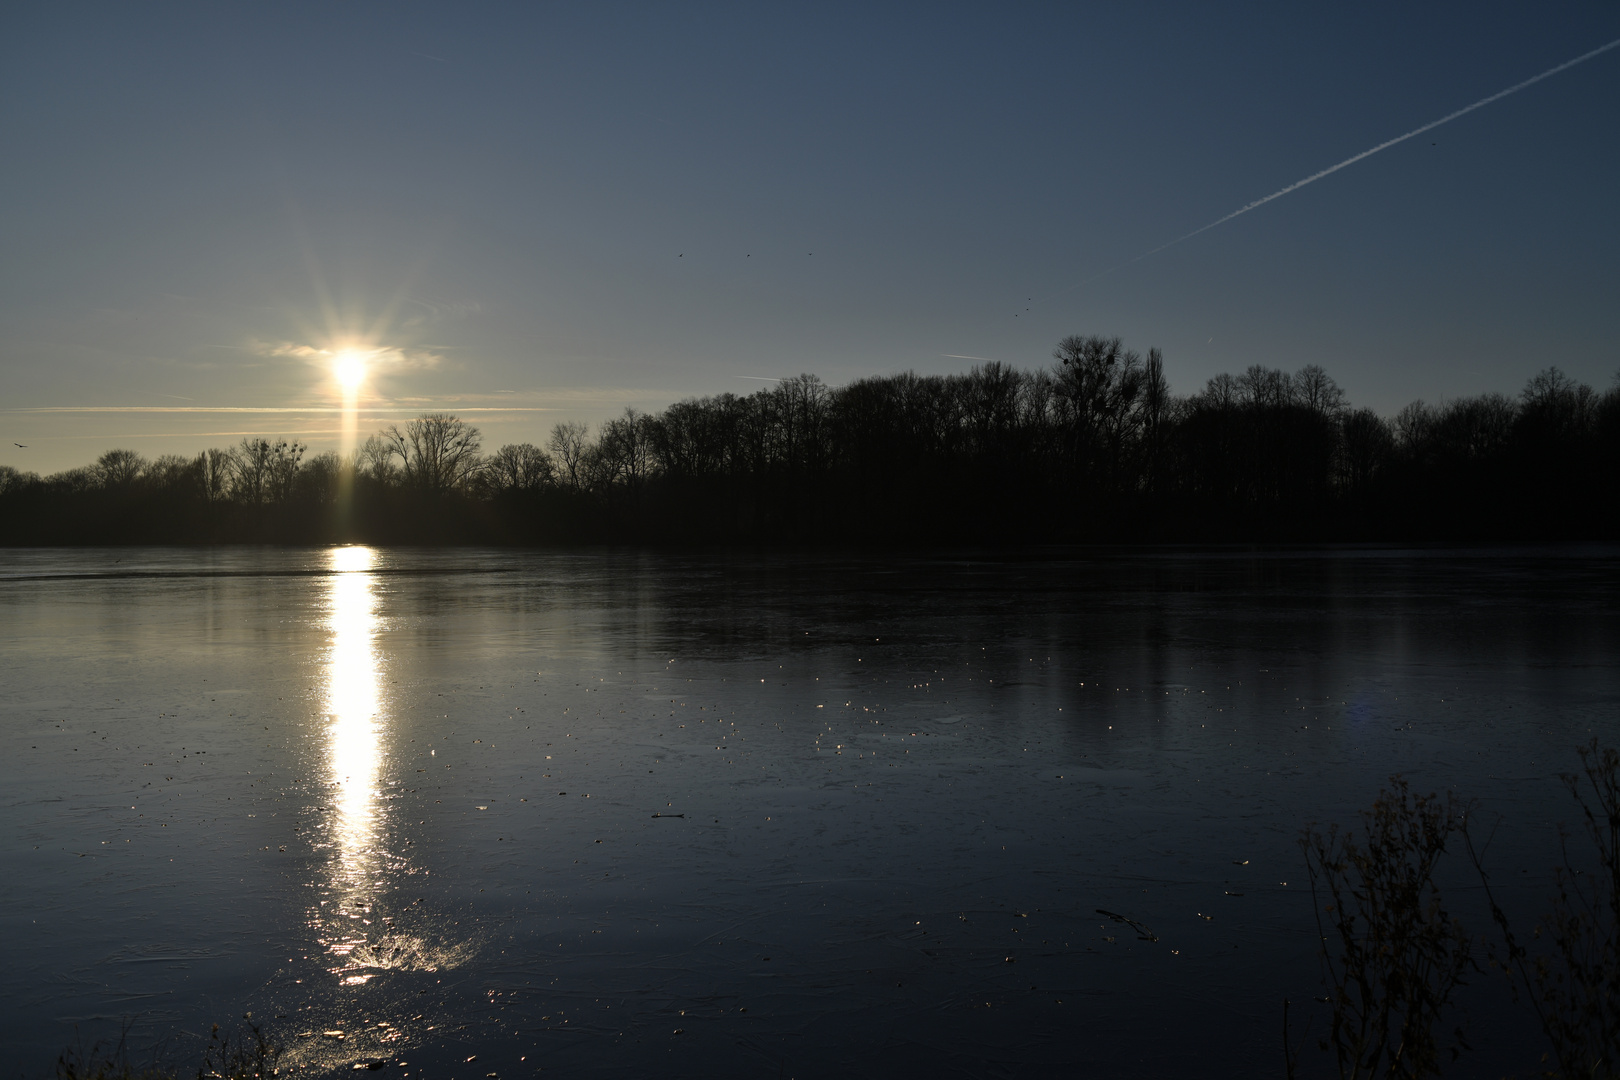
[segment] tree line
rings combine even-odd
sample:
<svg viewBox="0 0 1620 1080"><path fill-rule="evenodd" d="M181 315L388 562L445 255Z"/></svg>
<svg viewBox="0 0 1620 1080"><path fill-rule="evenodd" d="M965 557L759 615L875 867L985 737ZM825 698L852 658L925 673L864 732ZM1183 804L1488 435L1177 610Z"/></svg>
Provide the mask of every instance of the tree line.
<svg viewBox="0 0 1620 1080"><path fill-rule="evenodd" d="M689 398L652 414L630 409L594 430L578 422L556 424L544 446L508 443L486 454L479 430L453 414L433 413L377 432L351 455L309 454L306 444L281 438L248 438L231 448L148 460L130 449L112 449L90 465L43 477L0 466L0 543L549 543L986 544L1055 542L1572 539L1620 537L1620 384L1601 393L1551 367L1532 377L1517 397L1493 394L1409 405L1391 418L1354 406L1327 372L1313 364L1292 373L1260 366L1216 377L1191 395L1172 394L1159 349L1141 355L1117 338L1070 336L1058 343L1050 367L1030 371L991 361L958 375L878 375L835 388L806 373L752 394Z"/></svg>

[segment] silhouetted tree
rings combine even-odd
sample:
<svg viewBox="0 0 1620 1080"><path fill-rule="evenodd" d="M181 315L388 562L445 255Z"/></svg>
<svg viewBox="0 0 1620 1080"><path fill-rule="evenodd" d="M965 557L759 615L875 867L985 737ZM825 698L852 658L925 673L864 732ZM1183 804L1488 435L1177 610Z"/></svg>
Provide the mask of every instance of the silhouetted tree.
<svg viewBox="0 0 1620 1080"><path fill-rule="evenodd" d="M1394 450L1395 440L1389 424L1370 409L1347 411L1341 422L1341 450L1338 480L1340 488L1350 496L1358 507L1363 507L1373 488L1375 481L1387 464Z"/></svg>
<svg viewBox="0 0 1620 1080"><path fill-rule="evenodd" d="M270 500L277 457L273 445L265 438L244 438L232 455L232 495L238 501L251 505L260 505Z"/></svg>
<svg viewBox="0 0 1620 1080"><path fill-rule="evenodd" d="M655 469L654 447L656 442L651 418L627 407L623 416L604 423L593 453L588 455L592 482L591 486L603 492L620 485L638 490Z"/></svg>
<svg viewBox="0 0 1620 1080"><path fill-rule="evenodd" d="M380 435L373 435L368 437L356 452L356 464L357 472L365 476L375 484L384 485L393 481L396 477L396 470L393 461L393 453L389 443Z"/></svg>
<svg viewBox="0 0 1620 1080"><path fill-rule="evenodd" d="M569 490L577 491L582 488L582 467L585 463L586 452L589 445L589 428L580 422L567 422L554 425L548 444L548 449L562 465L561 474Z"/></svg>
<svg viewBox="0 0 1620 1080"><path fill-rule="evenodd" d="M1293 378L1293 398L1307 408L1323 416L1337 417L1345 409L1345 396L1343 391L1321 366L1312 364L1300 369Z"/></svg>
<svg viewBox="0 0 1620 1080"><path fill-rule="evenodd" d="M196 483L194 459L189 459L176 455L161 455L147 464L141 478L155 490L171 494L191 492Z"/></svg>
<svg viewBox="0 0 1620 1080"><path fill-rule="evenodd" d="M520 442L481 457L478 431L452 415L430 414L370 436L347 461L325 454L305 462L302 443L258 437L187 460L168 455L148 464L131 451L111 451L94 466L40 477L7 473L0 489L0 539L10 542L359 539L408 542L584 540L991 543L1099 539L1305 539L1399 537L1613 536L1620 532L1620 385L1601 395L1550 368L1533 378L1517 401L1495 394L1406 407L1391 421L1347 404L1343 390L1316 364L1292 373L1259 365L1215 377L1190 397L1173 395L1160 351L1139 355L1116 338L1075 335L1059 341L1050 368L1029 371L993 361L953 375L898 374L860 379L835 389L806 373L757 391L683 400L651 415L628 409L592 434L582 423L557 424L544 448Z"/></svg>
<svg viewBox="0 0 1620 1080"><path fill-rule="evenodd" d="M336 499L344 472L351 467L333 451L317 455L306 462L295 473L284 497L310 507L333 503Z"/></svg>
<svg viewBox="0 0 1620 1080"><path fill-rule="evenodd" d="M0 495L4 495L14 492L19 492L27 488L37 485L39 481L38 474L20 471L10 466L0 465Z"/></svg>
<svg viewBox="0 0 1620 1080"><path fill-rule="evenodd" d="M271 446L269 470L269 485L270 496L273 501L282 502L290 498L297 483L306 446L300 443L279 439Z"/></svg>
<svg viewBox="0 0 1620 1080"><path fill-rule="evenodd" d="M146 464L145 459L136 451L125 449L113 449L101 455L95 466L95 476L102 486L110 488L126 488L134 484L141 474Z"/></svg>
<svg viewBox="0 0 1620 1080"><path fill-rule="evenodd" d="M483 476L490 491L501 493L522 492L530 493L537 492L551 485L555 479L555 469L549 454L530 443L504 445L486 460Z"/></svg>
<svg viewBox="0 0 1620 1080"><path fill-rule="evenodd" d="M381 434L391 454L400 462L403 482L424 492L439 493L463 488L475 474L479 466L480 432L476 429L450 414L427 414L407 422L404 430L393 424Z"/></svg>

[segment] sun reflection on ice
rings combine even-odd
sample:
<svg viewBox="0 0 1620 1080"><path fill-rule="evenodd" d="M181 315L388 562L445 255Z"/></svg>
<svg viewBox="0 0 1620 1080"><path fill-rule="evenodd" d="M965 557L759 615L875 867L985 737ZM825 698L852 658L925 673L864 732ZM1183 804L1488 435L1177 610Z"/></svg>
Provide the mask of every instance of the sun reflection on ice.
<svg viewBox="0 0 1620 1080"><path fill-rule="evenodd" d="M342 547L332 551L329 603L330 648L327 664L330 781L336 797L334 831L338 857L336 886L345 899L358 899L358 892L374 885L379 861L379 808L377 795L381 710L375 637L377 619L373 569L377 553L366 547Z"/></svg>
<svg viewBox="0 0 1620 1080"><path fill-rule="evenodd" d="M333 849L328 896L313 914L312 925L336 965L331 969L345 986L363 985L369 976L355 972L354 950L366 946L376 892L381 888L385 857L378 787L382 717L376 644L377 614L374 574L376 551L359 546L335 548L330 554L327 626L330 636L325 666L328 783L334 803L329 835Z"/></svg>
<svg viewBox="0 0 1620 1080"><path fill-rule="evenodd" d="M331 854L322 902L311 913L310 924L330 961L329 970L343 987L361 987L386 970L434 971L457 965L472 955L474 944L431 940L403 932L389 914L389 886L397 878L413 873L406 860L389 852L384 743L390 720L381 685L380 619L377 583L378 552L366 546L335 547L330 553L326 619L329 641L324 664L326 735L326 779L332 802L328 833ZM407 908L394 913L421 922L424 912Z"/></svg>

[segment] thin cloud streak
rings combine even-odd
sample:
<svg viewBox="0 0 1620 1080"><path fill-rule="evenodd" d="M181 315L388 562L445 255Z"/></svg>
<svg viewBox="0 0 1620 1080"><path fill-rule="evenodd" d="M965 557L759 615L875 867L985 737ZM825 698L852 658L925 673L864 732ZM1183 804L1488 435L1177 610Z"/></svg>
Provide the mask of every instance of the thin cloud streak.
<svg viewBox="0 0 1620 1080"><path fill-rule="evenodd" d="M96 440L104 442L127 440L165 438L257 437L280 437L302 435L334 435L338 430L330 427L314 429L277 429L273 431L259 430L104 434L49 436L39 437L41 441L81 441Z"/></svg>
<svg viewBox="0 0 1620 1080"><path fill-rule="evenodd" d="M345 411L340 407L319 406L303 407L222 407L173 406L60 406L7 409L0 409L0 413L24 414L127 413L155 414L174 413L226 414L337 414ZM441 406L455 412L478 413L544 412L559 411L556 407L463 407L452 404ZM358 412L365 415L384 415L408 411L416 411L429 406L413 404L409 406L391 406L361 407Z"/></svg>

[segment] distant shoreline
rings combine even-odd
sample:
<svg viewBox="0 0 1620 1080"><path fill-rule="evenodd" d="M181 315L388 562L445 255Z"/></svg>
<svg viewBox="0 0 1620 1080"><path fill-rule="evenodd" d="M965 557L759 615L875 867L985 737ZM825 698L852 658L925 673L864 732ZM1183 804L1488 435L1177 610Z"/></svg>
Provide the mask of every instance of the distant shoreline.
<svg viewBox="0 0 1620 1080"><path fill-rule="evenodd" d="M1292 374L1255 366L1239 376L1220 375L1192 396L1172 396L1157 349L1142 357L1111 338L1067 338L1051 368L1032 372L990 362L960 376L877 376L834 389L805 374L753 393L684 400L652 415L631 410L592 433L581 423L558 424L544 448L524 443L483 453L480 432L457 416L432 413L375 434L350 456L316 455L286 439L249 438L232 448L147 460L132 450L110 450L93 464L44 477L0 466L0 546L327 544L540 547L895 549L948 545L1008 548L1055 544L1244 544L1571 541L1620 539L1620 385L1601 393L1550 368L1531 379L1517 399L1495 394L1406 407L1392 420L1352 406L1325 371L1312 365Z"/></svg>

